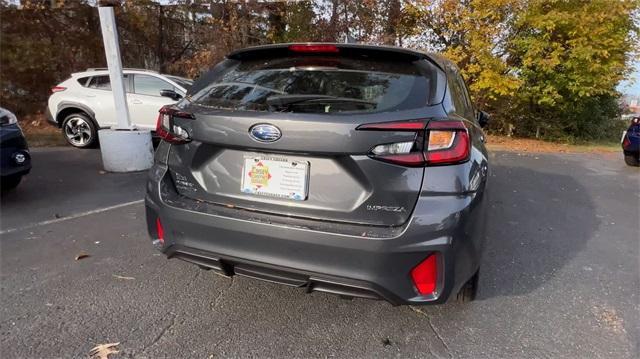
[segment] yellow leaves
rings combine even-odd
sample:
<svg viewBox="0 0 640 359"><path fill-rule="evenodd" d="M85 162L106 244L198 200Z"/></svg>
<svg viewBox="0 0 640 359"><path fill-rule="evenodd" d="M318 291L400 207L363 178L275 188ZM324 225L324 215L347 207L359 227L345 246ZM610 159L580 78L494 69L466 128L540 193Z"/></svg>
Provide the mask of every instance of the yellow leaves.
<svg viewBox="0 0 640 359"><path fill-rule="evenodd" d="M507 63L505 56L509 33L508 23L513 13L520 5L520 0L472 0L468 5L456 0L444 0L429 9L429 17L440 23L438 31L442 34L442 38L448 41L442 54L459 65L463 75L469 84L474 99L480 103L506 96L512 96L520 86L521 82Z"/></svg>
<svg viewBox="0 0 640 359"><path fill-rule="evenodd" d="M489 70L484 70L486 71L479 72L476 81L472 83L470 87L472 92L485 96L493 100L497 99L499 97L510 96L514 94L521 84L520 80L513 76L505 76L502 72L498 72Z"/></svg>

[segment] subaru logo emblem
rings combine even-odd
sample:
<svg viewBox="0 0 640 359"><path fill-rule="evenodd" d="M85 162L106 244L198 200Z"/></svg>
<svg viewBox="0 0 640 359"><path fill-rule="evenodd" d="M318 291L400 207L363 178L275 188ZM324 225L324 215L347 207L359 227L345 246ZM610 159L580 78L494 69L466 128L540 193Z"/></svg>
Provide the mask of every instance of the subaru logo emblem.
<svg viewBox="0 0 640 359"><path fill-rule="evenodd" d="M280 130L276 127L272 125L268 124L257 124L252 126L249 130L249 135L255 140L261 142L274 142L278 140L282 135Z"/></svg>

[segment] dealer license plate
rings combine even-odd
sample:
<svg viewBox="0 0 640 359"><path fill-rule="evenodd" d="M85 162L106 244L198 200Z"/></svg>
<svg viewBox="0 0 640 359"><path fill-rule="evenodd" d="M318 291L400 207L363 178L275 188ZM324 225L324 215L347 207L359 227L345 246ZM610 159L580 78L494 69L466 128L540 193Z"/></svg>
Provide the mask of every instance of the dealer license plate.
<svg viewBox="0 0 640 359"><path fill-rule="evenodd" d="M302 201L307 199L308 192L309 162L289 160L285 158L266 156L261 156L257 157L248 157L244 159L243 170L243 176L241 184L241 191L248 194L288 199Z"/></svg>

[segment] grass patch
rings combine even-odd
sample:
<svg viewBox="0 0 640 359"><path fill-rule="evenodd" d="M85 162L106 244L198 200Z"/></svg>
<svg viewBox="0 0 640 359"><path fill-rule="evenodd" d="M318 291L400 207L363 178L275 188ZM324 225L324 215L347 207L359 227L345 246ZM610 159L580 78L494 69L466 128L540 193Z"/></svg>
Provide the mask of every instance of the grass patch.
<svg viewBox="0 0 640 359"><path fill-rule="evenodd" d="M25 136L30 147L43 147L64 146L68 145L64 138L59 129L55 129L46 131L36 130L38 131L30 130L23 130Z"/></svg>
<svg viewBox="0 0 640 359"><path fill-rule="evenodd" d="M30 147L41 147L64 146L68 145L62 134L60 129L48 122L42 114L27 115L20 119L20 125Z"/></svg>

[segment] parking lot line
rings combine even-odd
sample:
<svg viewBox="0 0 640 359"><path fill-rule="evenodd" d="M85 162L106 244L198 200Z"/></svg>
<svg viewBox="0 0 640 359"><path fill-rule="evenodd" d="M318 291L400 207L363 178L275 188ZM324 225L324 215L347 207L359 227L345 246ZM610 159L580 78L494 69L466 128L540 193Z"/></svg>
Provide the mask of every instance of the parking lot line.
<svg viewBox="0 0 640 359"><path fill-rule="evenodd" d="M123 203L106 207L83 212L64 217L48 220L27 225L19 227L2 230L0 230L0 234L5 234L13 232L20 231L37 227L50 224L57 223L90 215L108 211L132 205L143 203L144 199Z"/></svg>

